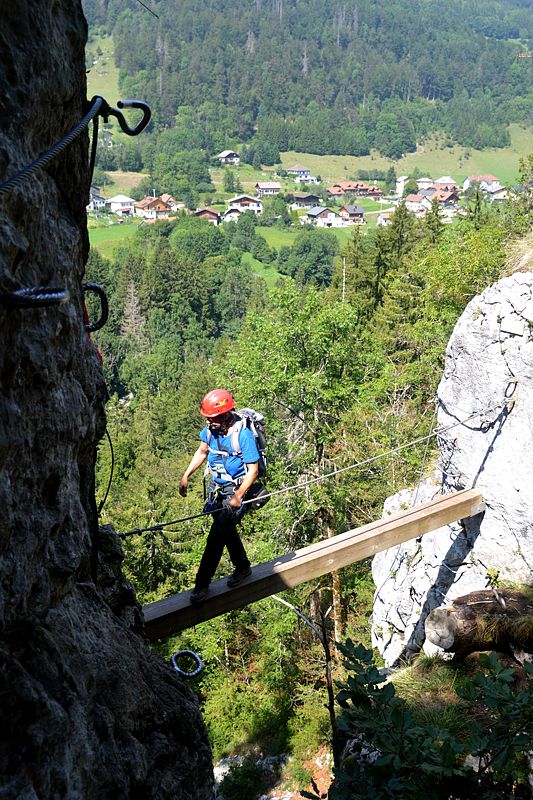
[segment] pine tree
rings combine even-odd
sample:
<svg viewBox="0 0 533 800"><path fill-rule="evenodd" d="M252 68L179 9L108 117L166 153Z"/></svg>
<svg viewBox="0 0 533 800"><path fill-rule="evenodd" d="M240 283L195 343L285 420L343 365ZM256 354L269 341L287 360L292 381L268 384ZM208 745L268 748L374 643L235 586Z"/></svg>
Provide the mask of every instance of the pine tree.
<svg viewBox="0 0 533 800"><path fill-rule="evenodd" d="M444 224L441 219L440 206L437 200L434 199L431 204L431 208L426 214L424 220L424 230L429 240L433 243L438 242L444 230Z"/></svg>

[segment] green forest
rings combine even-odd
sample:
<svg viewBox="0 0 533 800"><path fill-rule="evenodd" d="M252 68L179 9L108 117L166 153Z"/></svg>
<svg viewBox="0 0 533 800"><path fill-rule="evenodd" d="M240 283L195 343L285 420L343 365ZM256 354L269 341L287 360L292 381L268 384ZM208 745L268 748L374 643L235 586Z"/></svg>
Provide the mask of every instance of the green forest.
<svg viewBox="0 0 533 800"><path fill-rule="evenodd" d="M178 482L197 444L200 427L199 400L214 385L230 388L239 406L253 407L265 414L269 457L268 485L271 490L293 485L376 455L430 432L434 416L434 397L450 332L469 299L504 273L508 246L527 231L532 203L526 192L519 199L489 210L475 204L459 224L444 226L435 212L419 222L400 204L390 225L363 236L357 227L342 250L331 231L304 230L282 254L262 246L253 213L222 229L183 213L177 221L141 226L110 262L91 251L86 277L104 286L110 301L110 322L93 337L102 355L109 390L108 427L114 454L113 476L109 444L103 439L99 450L97 500L105 501L102 518L121 532L199 513L203 506L201 474L194 475L187 499L178 496ZM189 648L200 653L207 666L194 683L210 735L215 758L242 752L291 753L290 777L297 787L309 785L308 756L330 742L321 646L291 611L268 599L185 632L157 646L165 659L178 649ZM384 499L399 489L414 485L432 462L422 443L363 467L273 498L262 510L246 517L240 529L254 565L379 517ZM142 604L191 588L208 526L208 517L124 538L125 568ZM368 562L343 569L340 578L341 607L334 613L343 635L369 647L369 620L373 589ZM332 579L328 576L284 595L313 619L332 604ZM245 263L251 251L270 262L280 275L271 289ZM532 158L522 163L522 182L532 182ZM347 795L339 784L337 797L404 797L400 794ZM254 799L260 788L242 790L226 797ZM230 573L230 562L224 556L217 577ZM253 769L240 780L254 780ZM344 776L352 788L358 779ZM97 313L87 297L91 317ZM372 683L370 672L360 682Z"/></svg>
<svg viewBox="0 0 533 800"><path fill-rule="evenodd" d="M141 6L136 0L83 0L92 36L113 35L122 96L144 98L155 113L150 134L115 148L100 146L100 166L151 172L196 170L198 183L202 183L201 164L227 147L242 147L241 161L258 165L277 164L280 151L362 156L374 149L393 159L415 150L417 143L433 132L444 132L445 141L475 148L507 146L509 123L530 123L533 94L529 54L532 21L529 0L413 0L407 3L399 0L338 0L334 4L313 0L236 0L231 4L213 0L199 4L193 0L157 0Z"/></svg>

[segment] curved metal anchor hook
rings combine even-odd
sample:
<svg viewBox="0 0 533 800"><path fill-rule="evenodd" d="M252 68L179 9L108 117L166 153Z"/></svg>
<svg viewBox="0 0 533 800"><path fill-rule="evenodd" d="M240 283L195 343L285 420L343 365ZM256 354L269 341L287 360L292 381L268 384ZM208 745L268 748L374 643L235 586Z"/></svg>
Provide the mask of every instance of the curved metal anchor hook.
<svg viewBox="0 0 533 800"><path fill-rule="evenodd" d="M116 117L122 130L128 135L135 136L142 132L148 124L151 118L151 110L146 102L139 100L120 100L116 103L119 109L124 109L137 108L143 111L143 117L139 123L132 129L126 122L123 115L114 109L112 111Z"/></svg>
<svg viewBox="0 0 533 800"><path fill-rule="evenodd" d="M100 96L93 96L91 103L98 99L102 100L102 106L97 113L103 118L105 122L108 122L109 116L115 116L123 132L130 136L135 136L142 132L148 124L151 118L151 110L146 102L139 100L120 100L117 102L118 108L111 107L105 99ZM130 109L137 108L143 112L143 116L139 123L134 127L130 127L119 109Z"/></svg>

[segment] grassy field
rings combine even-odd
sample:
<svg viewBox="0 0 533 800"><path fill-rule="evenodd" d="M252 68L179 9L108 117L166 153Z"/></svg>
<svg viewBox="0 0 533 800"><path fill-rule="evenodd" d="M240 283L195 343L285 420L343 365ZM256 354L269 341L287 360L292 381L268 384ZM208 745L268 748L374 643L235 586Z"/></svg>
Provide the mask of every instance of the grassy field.
<svg viewBox="0 0 533 800"><path fill-rule="evenodd" d="M126 222L121 224L115 224L96 227L89 227L89 236L91 247L95 248L102 256L111 259L116 248L123 244L134 234L138 227L138 223L130 222Z"/></svg>
<svg viewBox="0 0 533 800"><path fill-rule="evenodd" d="M111 181L108 185L101 187L101 191L103 196L108 199L118 194L123 194L130 196L131 191L137 186L144 177L148 177L146 173L130 172L118 170L114 171L106 171L106 174Z"/></svg>
<svg viewBox="0 0 533 800"><path fill-rule="evenodd" d="M115 65L114 58L114 49L112 37L99 37L97 41L89 41L86 50L86 55L88 64L87 85L88 98L94 95L103 96L111 106L115 106L119 99L118 76L118 70Z"/></svg>
<svg viewBox="0 0 533 800"><path fill-rule="evenodd" d="M283 246L293 246L297 235L302 232L298 228L280 229L273 227L266 227L258 226L255 231L264 238L269 246L278 250ZM352 234L353 228L350 227L346 228L333 228L329 229L338 239L341 247L351 238Z"/></svg>
<svg viewBox="0 0 533 800"><path fill-rule="evenodd" d="M275 171L273 167L265 168L261 170L254 169L251 165L245 164L241 164L236 167L227 167L233 171L235 179L238 177L242 186L242 192L256 196L255 183L262 181L274 180L274 173ZM213 167L210 169L211 179L215 186L217 196L228 199L233 195L223 192L223 168Z"/></svg>
<svg viewBox="0 0 533 800"><path fill-rule="evenodd" d="M255 275L263 279L269 288L273 287L281 276L277 271L274 266L265 265L256 259L249 253L244 253L242 257L242 262L250 265Z"/></svg>
<svg viewBox="0 0 533 800"><path fill-rule="evenodd" d="M510 125L511 143L509 147L500 149L474 150L458 146L443 148L437 137L431 138L412 153L395 162L380 156L376 153L364 157L344 156L321 156L291 151L281 154L284 169L296 163L303 163L316 175L320 175L324 184L328 184L355 177L357 170L387 169L394 165L397 175L409 174L416 168L432 177L449 174L461 183L468 175L490 173L496 175L504 185L517 182L519 159L533 150L533 129L527 130L517 125Z"/></svg>

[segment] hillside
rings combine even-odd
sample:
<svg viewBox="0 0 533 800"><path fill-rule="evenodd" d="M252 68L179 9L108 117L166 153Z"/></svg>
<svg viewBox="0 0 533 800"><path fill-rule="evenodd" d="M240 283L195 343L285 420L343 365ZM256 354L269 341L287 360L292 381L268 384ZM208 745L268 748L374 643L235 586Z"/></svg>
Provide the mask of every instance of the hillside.
<svg viewBox="0 0 533 800"><path fill-rule="evenodd" d="M155 112L155 128L173 126L182 112L190 121L187 147L199 147L214 153L233 142L256 141L261 146L263 164L277 151L365 155L375 146L383 155L396 158L415 149L417 142L434 130L444 130L451 141L470 147L499 147L508 143L507 124L526 121L531 105L530 59L516 57L528 51L532 25L527 0L484 0L475 4L452 0L417 0L411 2L364 0L326 4L318 0L258 0L254 3L237 0L229 7L218 0L199 4L191 0L151 2L152 15L134 0L85 0L84 6L92 29L113 36L122 94L145 96Z"/></svg>

